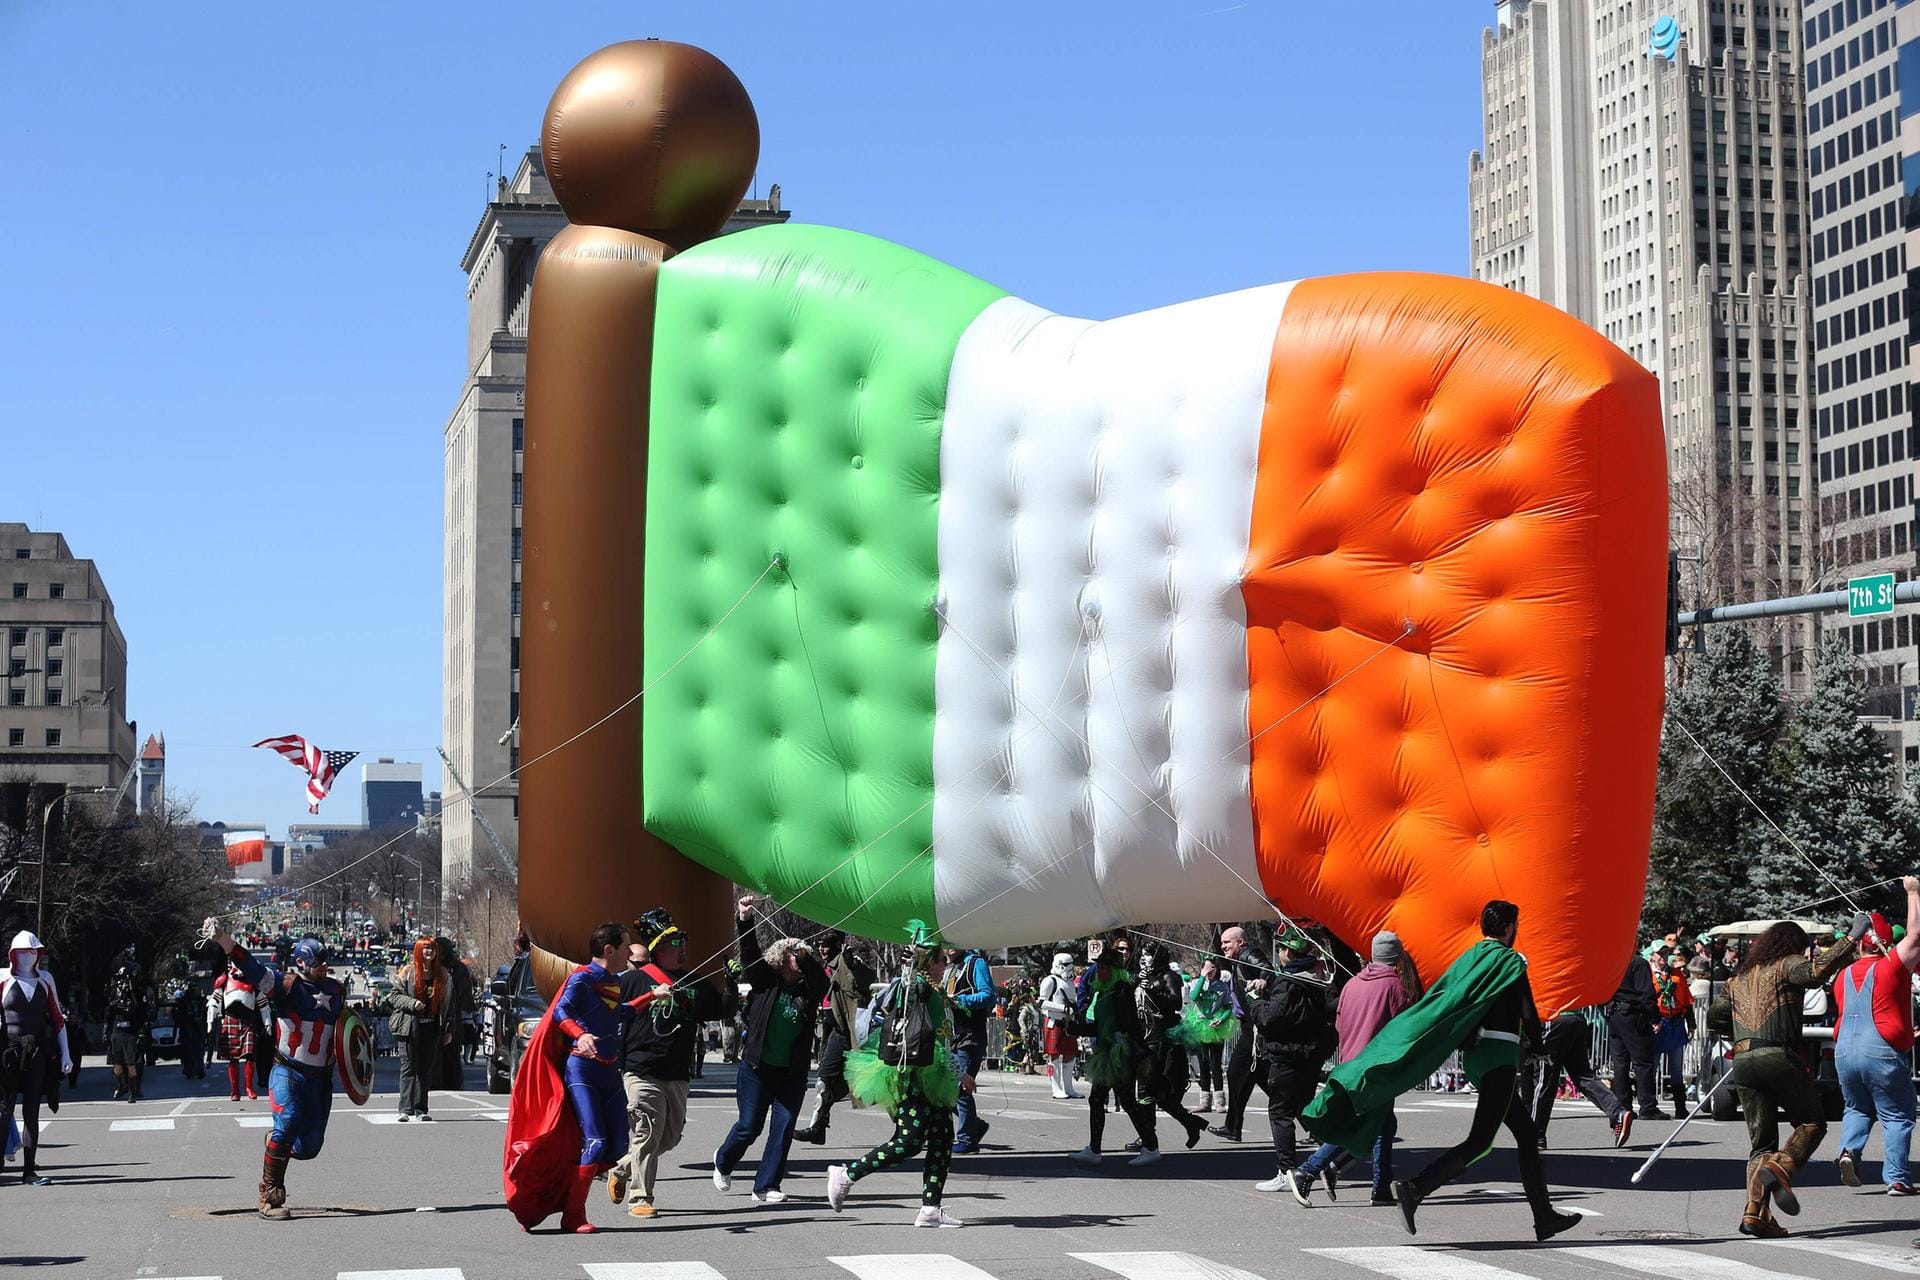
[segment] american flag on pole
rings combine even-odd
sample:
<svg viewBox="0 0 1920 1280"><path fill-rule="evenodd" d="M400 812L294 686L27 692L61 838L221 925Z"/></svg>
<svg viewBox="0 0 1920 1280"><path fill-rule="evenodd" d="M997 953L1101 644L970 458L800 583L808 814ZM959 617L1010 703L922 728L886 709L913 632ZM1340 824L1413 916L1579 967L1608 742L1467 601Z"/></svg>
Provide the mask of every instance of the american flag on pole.
<svg viewBox="0 0 1920 1280"><path fill-rule="evenodd" d="M260 740L255 746L273 749L308 775L306 790L310 814L318 814L320 802L325 799L335 776L359 753L348 751L323 751L311 745L297 734Z"/></svg>

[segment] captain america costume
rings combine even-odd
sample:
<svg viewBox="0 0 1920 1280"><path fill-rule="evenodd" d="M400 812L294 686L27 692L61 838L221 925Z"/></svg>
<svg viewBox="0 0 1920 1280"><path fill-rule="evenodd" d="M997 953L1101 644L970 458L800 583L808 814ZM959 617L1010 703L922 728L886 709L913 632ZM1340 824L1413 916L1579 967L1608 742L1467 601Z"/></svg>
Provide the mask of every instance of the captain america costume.
<svg viewBox="0 0 1920 1280"><path fill-rule="evenodd" d="M263 1217L286 1216L284 1176L287 1161L313 1159L323 1147L332 1106L334 1060L339 1022L346 1003L342 984L331 976L317 979L264 964L244 948L236 945L227 950L242 978L273 1001L275 1058L269 1081L273 1126L267 1138L260 1207ZM310 968L325 964L325 952L317 940L305 939L295 947L295 961Z"/></svg>

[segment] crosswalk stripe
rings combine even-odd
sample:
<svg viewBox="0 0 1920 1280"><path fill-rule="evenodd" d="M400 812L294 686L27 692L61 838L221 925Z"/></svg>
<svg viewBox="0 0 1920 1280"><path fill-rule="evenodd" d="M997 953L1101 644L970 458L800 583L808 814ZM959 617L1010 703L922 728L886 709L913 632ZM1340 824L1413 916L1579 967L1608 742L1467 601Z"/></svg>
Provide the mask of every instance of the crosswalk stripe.
<svg viewBox="0 0 1920 1280"><path fill-rule="evenodd" d="M1259 1276L1241 1269L1180 1252L1148 1252L1068 1253L1070 1257L1116 1273L1126 1280L1263 1280Z"/></svg>
<svg viewBox="0 0 1920 1280"><path fill-rule="evenodd" d="M337 1273L337 1280L464 1280L464 1274L460 1268L428 1268L424 1269L400 1269L369 1271L344 1271Z"/></svg>
<svg viewBox="0 0 1920 1280"><path fill-rule="evenodd" d="M110 1132L139 1131L169 1131L175 1128L175 1121L167 1116L157 1118L140 1118L117 1120L110 1122Z"/></svg>
<svg viewBox="0 0 1920 1280"><path fill-rule="evenodd" d="M272 1128L275 1119L271 1116L243 1115L234 1117L237 1124L243 1128Z"/></svg>
<svg viewBox="0 0 1920 1280"><path fill-rule="evenodd" d="M1397 1280L1515 1280L1517 1273L1455 1254L1406 1246L1316 1249L1302 1250L1309 1254L1345 1262Z"/></svg>
<svg viewBox="0 0 1920 1280"><path fill-rule="evenodd" d="M373 1114L364 1114L363 1118L373 1125L396 1125L402 1122L402 1117L397 1113L375 1113Z"/></svg>
<svg viewBox="0 0 1920 1280"><path fill-rule="evenodd" d="M828 1257L828 1261L850 1272L859 1280L995 1280L991 1275L951 1255L939 1254L882 1254L838 1257Z"/></svg>
<svg viewBox="0 0 1920 1280"><path fill-rule="evenodd" d="M1773 1280L1798 1274L1758 1267L1744 1262L1674 1247L1649 1245L1584 1245L1558 1249L1558 1256L1602 1262L1671 1280Z"/></svg>
<svg viewBox="0 0 1920 1280"><path fill-rule="evenodd" d="M626 1262L582 1264L591 1280L725 1280L724 1276L708 1264L700 1261L679 1261L660 1263L640 1263Z"/></svg>
<svg viewBox="0 0 1920 1280"><path fill-rule="evenodd" d="M1746 1242L1752 1246L1769 1249L1777 1247L1802 1250L1908 1275L1920 1275L1920 1250L1831 1238L1813 1239L1780 1239L1764 1241L1757 1240Z"/></svg>

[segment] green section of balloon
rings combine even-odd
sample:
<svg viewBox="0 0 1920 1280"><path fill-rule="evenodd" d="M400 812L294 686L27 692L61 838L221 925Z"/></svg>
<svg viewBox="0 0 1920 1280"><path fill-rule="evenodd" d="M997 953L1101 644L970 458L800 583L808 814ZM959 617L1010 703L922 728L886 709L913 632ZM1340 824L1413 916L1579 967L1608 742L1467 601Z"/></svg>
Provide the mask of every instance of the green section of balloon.
<svg viewBox="0 0 1920 1280"><path fill-rule="evenodd" d="M659 284L646 514L644 792L648 828L713 870L762 889L806 917L870 935L896 937L907 917L935 918L931 846L940 444L951 361L962 332L1003 291L918 253L865 236L826 227L783 226L722 237L667 262ZM739 599L777 555L785 565Z"/></svg>

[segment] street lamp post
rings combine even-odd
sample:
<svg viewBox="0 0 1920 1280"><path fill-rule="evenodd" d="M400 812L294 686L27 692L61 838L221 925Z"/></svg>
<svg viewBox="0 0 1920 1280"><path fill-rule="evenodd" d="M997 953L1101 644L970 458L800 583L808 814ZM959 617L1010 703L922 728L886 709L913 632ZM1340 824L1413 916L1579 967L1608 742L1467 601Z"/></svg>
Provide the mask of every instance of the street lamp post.
<svg viewBox="0 0 1920 1280"><path fill-rule="evenodd" d="M53 810L64 801L76 795L93 795L113 793L115 788L100 787L65 791L44 807L42 817L42 841L41 856L38 867L38 880L36 898L36 934L44 937L45 928L44 919L46 868L48 857L48 834Z"/></svg>

